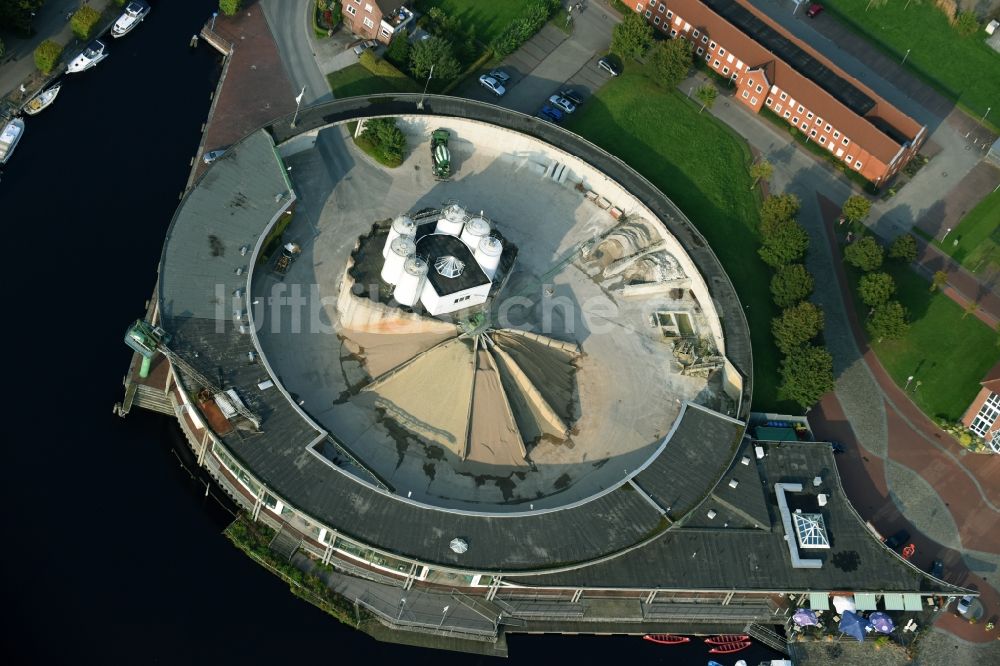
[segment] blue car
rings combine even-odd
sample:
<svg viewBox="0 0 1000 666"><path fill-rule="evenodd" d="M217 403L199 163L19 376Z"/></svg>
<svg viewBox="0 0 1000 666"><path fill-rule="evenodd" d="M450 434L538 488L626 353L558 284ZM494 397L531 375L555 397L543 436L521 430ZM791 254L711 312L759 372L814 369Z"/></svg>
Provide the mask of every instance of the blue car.
<svg viewBox="0 0 1000 666"><path fill-rule="evenodd" d="M564 113L560 110L548 105L546 105L541 108L540 115L546 119L558 123L563 119Z"/></svg>

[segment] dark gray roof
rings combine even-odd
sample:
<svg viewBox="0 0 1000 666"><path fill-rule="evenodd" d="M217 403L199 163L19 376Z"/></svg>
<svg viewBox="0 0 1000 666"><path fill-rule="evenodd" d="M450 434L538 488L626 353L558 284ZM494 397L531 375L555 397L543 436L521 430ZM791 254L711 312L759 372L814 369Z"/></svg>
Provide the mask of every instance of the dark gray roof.
<svg viewBox="0 0 1000 666"><path fill-rule="evenodd" d="M485 274L476 261L473 253L467 245L456 236L438 233L431 233L418 238L416 242L417 254L426 259L428 266L428 281L439 295L446 296L490 283L489 277ZM435 268L435 262L438 257L453 256L464 264L464 269L458 277L451 278L441 275Z"/></svg>

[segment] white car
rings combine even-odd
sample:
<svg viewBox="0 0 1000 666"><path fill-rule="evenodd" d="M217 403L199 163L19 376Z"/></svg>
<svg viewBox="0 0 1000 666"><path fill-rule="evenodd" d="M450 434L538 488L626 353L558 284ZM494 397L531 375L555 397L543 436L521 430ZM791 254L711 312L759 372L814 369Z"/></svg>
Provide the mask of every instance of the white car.
<svg viewBox="0 0 1000 666"><path fill-rule="evenodd" d="M970 595L969 596L965 596L960 599L956 607L957 612L964 617L969 613L972 604L974 599L974 597Z"/></svg>
<svg viewBox="0 0 1000 666"><path fill-rule="evenodd" d="M567 99L558 95L552 95L549 99L550 104L555 107L568 113L573 113L576 109L575 105Z"/></svg>
<svg viewBox="0 0 1000 666"><path fill-rule="evenodd" d="M503 85L493 77L485 75L481 75L479 79L480 84L492 92L499 97L503 96L506 91Z"/></svg>

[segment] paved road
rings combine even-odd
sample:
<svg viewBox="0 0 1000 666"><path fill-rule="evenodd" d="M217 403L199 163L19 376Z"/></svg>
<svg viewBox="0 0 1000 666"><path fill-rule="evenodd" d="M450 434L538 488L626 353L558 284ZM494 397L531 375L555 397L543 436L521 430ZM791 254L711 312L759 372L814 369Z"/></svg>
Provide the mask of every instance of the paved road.
<svg viewBox="0 0 1000 666"><path fill-rule="evenodd" d="M302 106L334 99L326 80L316 62L316 57L309 13L313 6L312 0L261 0L261 5L289 77L297 91L306 86Z"/></svg>

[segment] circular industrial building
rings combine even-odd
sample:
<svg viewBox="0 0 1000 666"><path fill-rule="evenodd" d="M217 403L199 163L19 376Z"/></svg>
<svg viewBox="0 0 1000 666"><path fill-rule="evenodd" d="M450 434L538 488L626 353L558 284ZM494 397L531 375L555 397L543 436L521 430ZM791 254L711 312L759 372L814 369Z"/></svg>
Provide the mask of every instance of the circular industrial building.
<svg viewBox="0 0 1000 666"><path fill-rule="evenodd" d="M253 517L278 531L275 547L305 553L371 584L482 589L488 601L504 590L613 590L642 599L645 618L659 591L696 590L721 597L743 589L750 599L743 620L766 614L764 601L773 591L862 588L878 567L879 585L908 590L920 585L920 574L887 561L892 555L868 535L843 496L828 447L755 447L745 434L750 408L752 359L746 320L732 285L703 237L666 197L629 167L581 138L539 119L468 100L400 95L333 101L252 133L210 166L182 200L162 252L156 303L150 322L130 332L133 346L161 350L169 362L168 392L199 461ZM398 168L383 168L351 141L374 118L391 118L408 138L407 157ZM827 551L790 537L795 512L823 535ZM832 565L846 548L854 568Z"/></svg>

